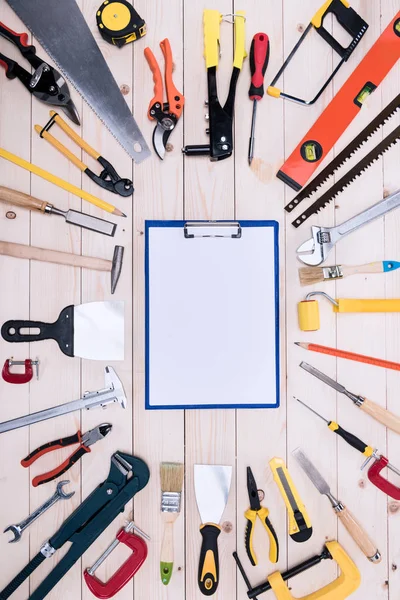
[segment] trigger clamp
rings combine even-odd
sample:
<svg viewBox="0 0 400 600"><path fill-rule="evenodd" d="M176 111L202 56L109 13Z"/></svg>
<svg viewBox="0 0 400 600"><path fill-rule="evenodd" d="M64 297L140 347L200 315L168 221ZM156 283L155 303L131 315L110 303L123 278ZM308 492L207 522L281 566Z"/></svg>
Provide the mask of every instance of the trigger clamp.
<svg viewBox="0 0 400 600"><path fill-rule="evenodd" d="M39 366L40 362L37 357L36 360L28 359L21 361L14 361L12 356L11 358L6 360L3 366L2 371L2 376L3 380L9 383L16 384L22 384L27 383L32 380L33 376L33 366L37 367L36 368L36 379L39 380ZM14 373L10 371L10 367L15 366L25 366L25 370L24 373Z"/></svg>

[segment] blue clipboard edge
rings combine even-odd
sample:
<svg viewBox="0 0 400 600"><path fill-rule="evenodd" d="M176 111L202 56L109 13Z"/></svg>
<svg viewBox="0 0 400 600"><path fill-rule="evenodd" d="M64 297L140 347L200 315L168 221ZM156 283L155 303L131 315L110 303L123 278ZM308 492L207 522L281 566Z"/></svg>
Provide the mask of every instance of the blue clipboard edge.
<svg viewBox="0 0 400 600"><path fill-rule="evenodd" d="M215 409L252 409L279 408L280 404L280 334L279 330L280 320L279 275L279 223L274 220L232 220L232 223L238 222L241 227L272 227L274 231L275 265L274 264L275 278L275 340L276 354L275 358L276 372L276 402L273 404L233 404L185 405L152 406L149 401L150 396L149 375L150 370L149 357L149 339L150 335L149 312L149 232L150 228L161 227L172 228L183 227L188 221L199 223L212 223L225 222L230 221L225 219L217 221L199 220L145 220L145 339L145 409L150 410Z"/></svg>

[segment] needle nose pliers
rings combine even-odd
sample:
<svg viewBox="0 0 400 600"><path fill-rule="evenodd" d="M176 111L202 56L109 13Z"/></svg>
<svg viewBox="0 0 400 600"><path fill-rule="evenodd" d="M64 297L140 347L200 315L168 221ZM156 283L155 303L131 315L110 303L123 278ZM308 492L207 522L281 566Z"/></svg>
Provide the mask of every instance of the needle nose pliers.
<svg viewBox="0 0 400 600"><path fill-rule="evenodd" d="M35 477L32 481L33 487L52 481L67 471L85 454L91 452L89 446L102 439L109 434L112 429L112 425L108 423L104 423L90 430L83 434L79 431L74 435L49 442L35 449L25 458L21 462L22 467L28 467L45 454L52 451L70 446L79 443L79 447L66 460L53 470Z"/></svg>
<svg viewBox="0 0 400 600"><path fill-rule="evenodd" d="M172 52L169 40L166 38L159 43L164 56L165 64L165 83L167 98L167 102L163 103L163 85L161 72L157 61L153 53L149 47L145 48L144 53L146 59L153 74L154 90L154 96L149 105L148 112L148 119L158 121L153 133L153 147L160 159L164 160L166 146L167 142L181 115L183 109L185 98L176 88L172 80L173 65Z"/></svg>
<svg viewBox="0 0 400 600"><path fill-rule="evenodd" d="M28 37L27 33L17 33L13 31L0 22L0 35L15 45L23 56L30 64L34 70L33 74L26 70L15 61L0 52L0 63L4 68L8 79L14 79L17 77L28 90L32 94L40 100L46 103L63 109L66 114L75 124L80 125L79 115L75 106L71 99L68 86L65 80L58 71L36 55L36 47L28 44Z"/></svg>
<svg viewBox="0 0 400 600"><path fill-rule="evenodd" d="M279 546L277 536L273 527L269 519L269 510L261 505L255 480L251 468L247 466L247 488L249 497L250 507L245 513L245 517L247 521L245 536L245 543L246 551L250 561L253 566L257 565L257 558L254 551L253 544L253 536L255 523L258 516L267 532L269 539L270 546L269 553L269 558L272 563L277 563L279 555Z"/></svg>

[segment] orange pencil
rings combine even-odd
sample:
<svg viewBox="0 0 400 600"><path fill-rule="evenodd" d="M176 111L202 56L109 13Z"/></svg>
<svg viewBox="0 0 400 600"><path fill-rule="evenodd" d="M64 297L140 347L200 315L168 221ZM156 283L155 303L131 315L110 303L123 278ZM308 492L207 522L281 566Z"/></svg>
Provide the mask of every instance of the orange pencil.
<svg viewBox="0 0 400 600"><path fill-rule="evenodd" d="M390 369L400 371L400 364L382 359L367 356L324 346L311 343L295 342L295 344L306 350L317 352L337 357L373 365Z"/></svg>

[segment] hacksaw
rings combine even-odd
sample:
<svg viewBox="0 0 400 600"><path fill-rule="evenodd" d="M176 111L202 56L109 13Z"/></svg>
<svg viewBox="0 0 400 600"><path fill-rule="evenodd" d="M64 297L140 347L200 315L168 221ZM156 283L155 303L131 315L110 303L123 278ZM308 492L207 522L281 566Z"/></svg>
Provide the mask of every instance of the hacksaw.
<svg viewBox="0 0 400 600"><path fill-rule="evenodd" d="M387 27L332 100L277 173L277 177L297 192L302 188L358 113L368 97L378 86L400 58L400 9Z"/></svg>
<svg viewBox="0 0 400 600"><path fill-rule="evenodd" d="M77 90L108 129L135 162L140 163L151 154L144 138L86 22L76 0L64 0L60 1L48 0L6 0L18 16L22 20L52 59L59 69Z"/></svg>

